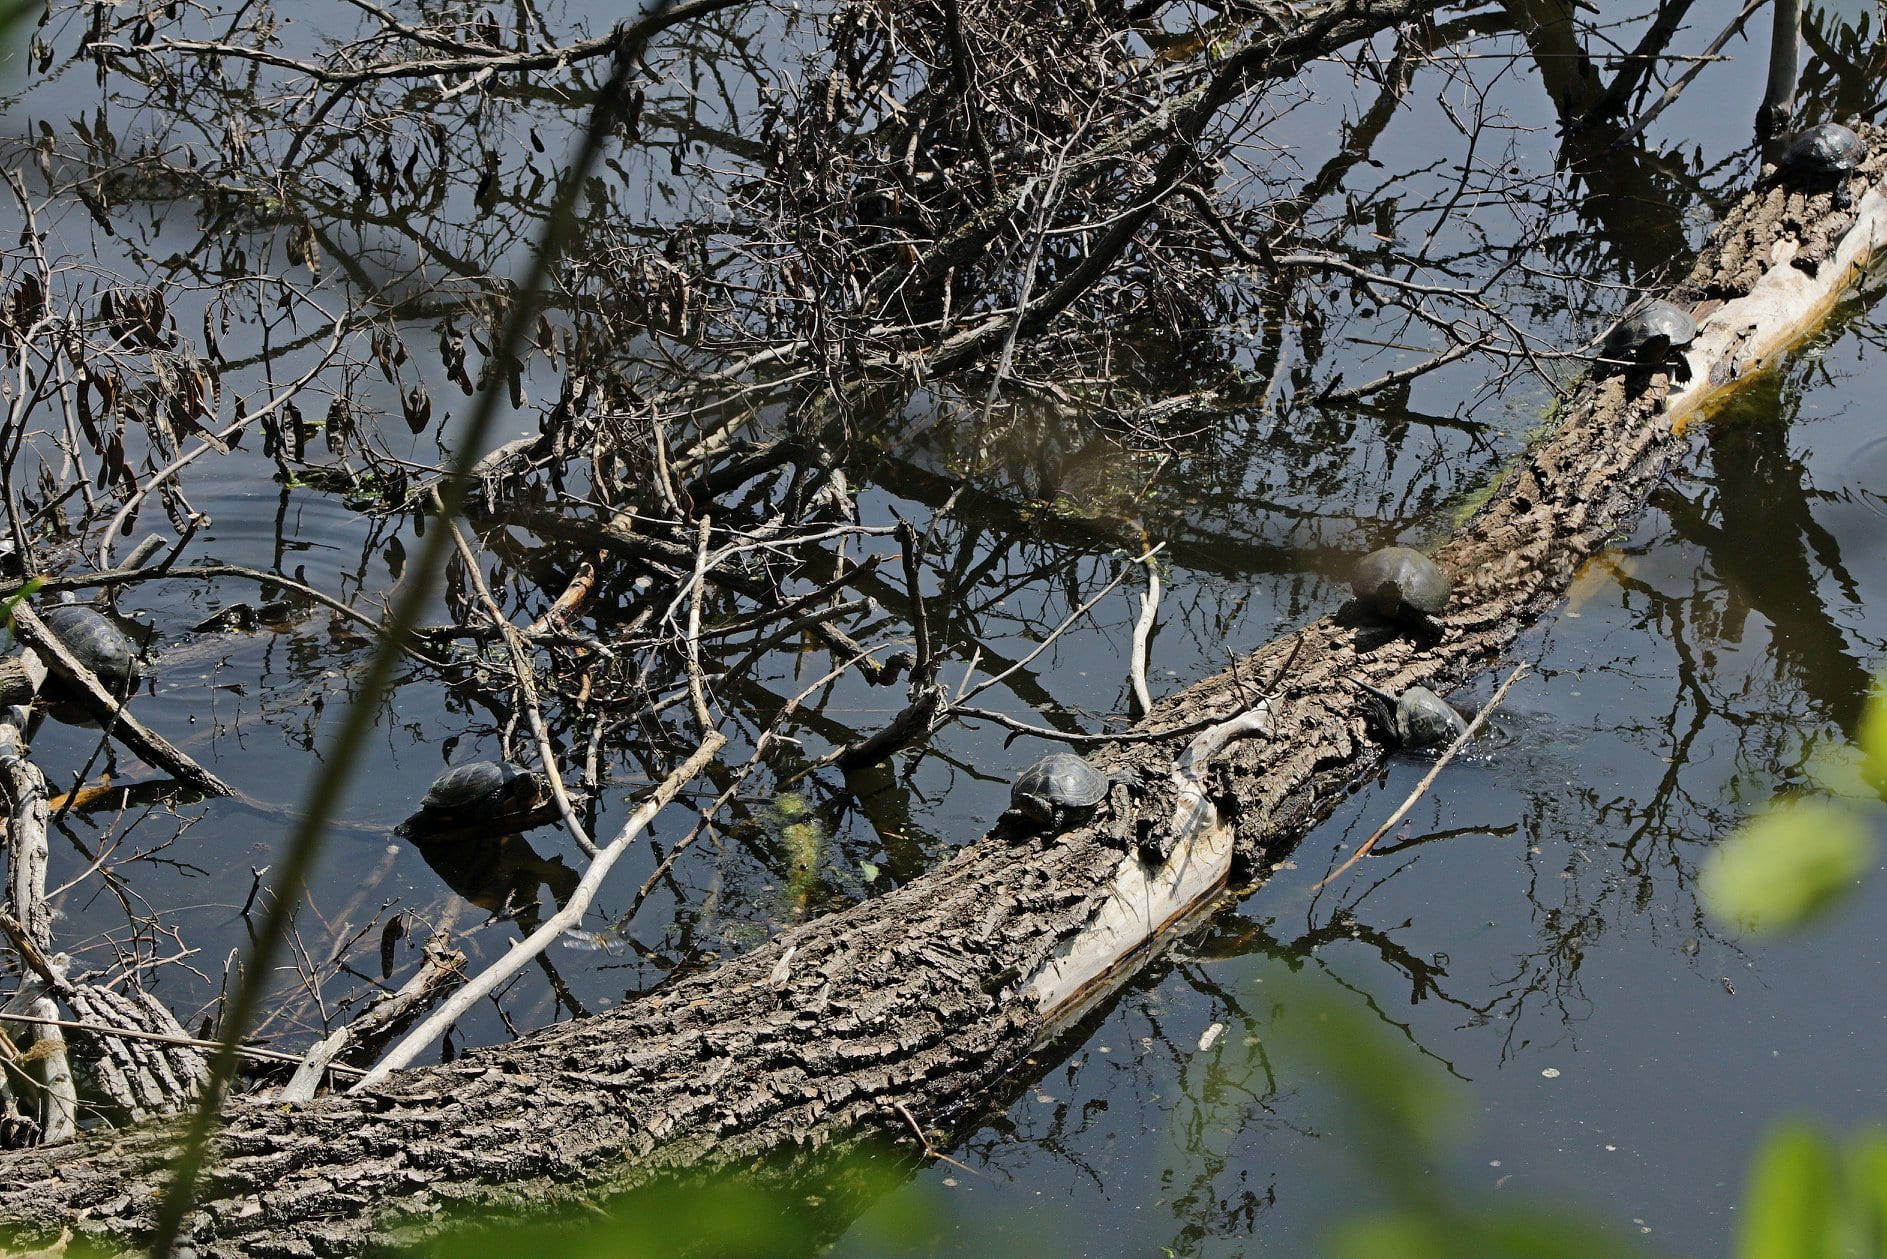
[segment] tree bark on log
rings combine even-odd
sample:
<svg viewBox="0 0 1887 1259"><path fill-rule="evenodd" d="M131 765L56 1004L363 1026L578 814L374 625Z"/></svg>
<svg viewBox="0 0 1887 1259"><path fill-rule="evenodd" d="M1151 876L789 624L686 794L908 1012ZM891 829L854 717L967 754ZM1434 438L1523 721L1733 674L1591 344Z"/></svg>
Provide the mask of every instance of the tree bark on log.
<svg viewBox="0 0 1887 1259"><path fill-rule="evenodd" d="M1486 504L1436 556L1458 582L1438 644L1372 634L1325 616L1156 707L1141 725L1152 731L1234 716L1269 689L1269 735L1230 744L1209 775L1222 817L1156 871L1142 865L1130 824L1160 829L1176 804L1167 778L1181 741L1128 745L1096 761L1141 772L1130 817L1106 808L1097 820L1056 836L1005 823L934 872L883 897L788 932L755 951L619 1011L551 1027L445 1065L402 1072L369 1094L331 1094L294 1107L250 1098L229 1102L202 1203L185 1231L196 1255L356 1254L371 1238L441 1218L586 1204L679 1170L745 1166L764 1154L822 1148L871 1132L894 1134L958 1118L1071 1016L1157 947L1157 939L1094 924L1136 881L1176 883L1168 913L1137 912L1153 935L1215 898L1235 850L1254 866L1281 853L1342 789L1379 764L1351 678L1396 690L1420 682L1444 691L1489 668L1563 596L1578 566L1629 525L1667 465L1684 450L1683 423L1820 320L1887 236L1887 204L1876 189L1887 158L1876 145L1851 208L1776 186L1752 192L1728 214L1680 293L1715 303L1691 352L1692 384L1675 391L1664 375L1615 374L1588 381L1566 405L1555 433L1521 457ZM35 1239L68 1230L112 1244L137 1245L164 1186L174 1128L156 1126L0 1156L0 1221ZM1082 967L1065 967L1085 947L1095 952Z"/></svg>

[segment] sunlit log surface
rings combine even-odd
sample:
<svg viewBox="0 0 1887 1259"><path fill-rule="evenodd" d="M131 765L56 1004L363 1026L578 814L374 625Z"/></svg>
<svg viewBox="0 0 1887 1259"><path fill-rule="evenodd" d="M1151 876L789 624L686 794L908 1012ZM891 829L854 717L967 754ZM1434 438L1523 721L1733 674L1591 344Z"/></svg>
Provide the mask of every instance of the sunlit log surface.
<svg viewBox="0 0 1887 1259"><path fill-rule="evenodd" d="M1874 188L1885 164L1878 149L1864 168L1869 187L1848 209L1777 187L1750 194L1725 217L1694 271L1673 295L1699 304L1704 329L1690 352L1693 384L1674 391L1663 375L1605 375L1567 399L1554 432L1525 454L1437 557L1458 579L1439 644L1367 635L1328 616L1285 635L1232 668L1157 706L1142 725L1153 730L1233 716L1268 691L1271 735L1230 743L1212 773L1213 794L1231 828L1210 828L1156 871L1122 849L1174 814L1168 773L1184 739L1127 746L1097 761L1142 772L1131 819L1109 815L1056 837L1003 825L934 872L883 897L788 932L754 952L621 1010L556 1026L443 1066L406 1071L370 1095L335 1094L295 1107L253 1099L231 1103L204 1202L187 1230L197 1255L353 1254L370 1235L464 1215L591 1203L679 1168L745 1166L761 1155L829 1146L862 1133L908 1134L907 1114L930 1126L967 1112L1077 1007L1101 997L1153 949L1147 933L1210 904L1237 862L1261 875L1342 789L1379 763L1348 678L1396 690L1418 681L1445 691L1488 669L1562 597L1579 565L1627 526L1683 443L1683 426L1820 321L1887 237L1887 203ZM0 1158L0 1218L49 1239L63 1230L135 1245L164 1186L170 1133L157 1128L95 1135L63 1148L15 1152Z"/></svg>

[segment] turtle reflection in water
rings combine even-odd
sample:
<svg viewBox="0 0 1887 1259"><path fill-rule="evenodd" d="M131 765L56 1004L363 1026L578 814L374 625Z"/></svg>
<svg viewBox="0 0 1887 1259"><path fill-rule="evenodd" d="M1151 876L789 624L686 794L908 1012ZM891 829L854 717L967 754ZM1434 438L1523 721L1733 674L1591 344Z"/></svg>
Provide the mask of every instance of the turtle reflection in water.
<svg viewBox="0 0 1887 1259"><path fill-rule="evenodd" d="M561 907L575 891L581 875L560 859L547 859L534 850L522 835L507 834L430 842L422 835L409 836L424 860L454 894L495 916L515 917L524 932L534 931L541 922L543 909ZM548 889L553 905L544 906L538 889Z"/></svg>
<svg viewBox="0 0 1887 1259"><path fill-rule="evenodd" d="M1041 758L1026 768L1017 776L1011 791L1011 811L1051 831L1063 830L1085 819L1105 797L1113 784L1125 780L1125 776L1110 776L1102 773L1082 758L1069 753L1053 753Z"/></svg>

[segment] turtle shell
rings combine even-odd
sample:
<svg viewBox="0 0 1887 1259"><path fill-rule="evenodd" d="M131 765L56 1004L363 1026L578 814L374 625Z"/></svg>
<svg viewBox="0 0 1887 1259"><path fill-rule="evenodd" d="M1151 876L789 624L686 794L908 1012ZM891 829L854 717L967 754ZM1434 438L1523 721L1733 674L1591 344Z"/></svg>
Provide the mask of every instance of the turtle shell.
<svg viewBox="0 0 1887 1259"><path fill-rule="evenodd" d="M1044 825L1058 825L1070 816L1095 807L1107 794L1111 780L1080 757L1067 753L1053 753L1034 762L1020 773L1012 786L1011 803L1013 809Z"/></svg>
<svg viewBox="0 0 1887 1259"><path fill-rule="evenodd" d="M536 800L538 789L537 776L510 763L480 760L449 768L437 777L422 800L420 807L423 812L435 814L456 814L475 809L491 809L500 813L513 813L528 809Z"/></svg>
<svg viewBox="0 0 1887 1259"><path fill-rule="evenodd" d="M1440 566L1423 553L1407 547L1394 546L1380 549L1370 553L1357 562L1351 573L1351 587L1358 599L1374 614L1389 621L1420 621L1440 613L1445 608L1452 591L1452 582Z"/></svg>
<svg viewBox="0 0 1887 1259"><path fill-rule="evenodd" d="M1394 722L1398 738L1403 747L1416 748L1450 744L1465 732L1467 723L1453 707L1433 691L1421 686L1413 686L1406 689L1396 702Z"/></svg>
<svg viewBox="0 0 1887 1259"><path fill-rule="evenodd" d="M1866 146L1857 133L1848 127L1835 123L1823 123L1806 129L1795 136L1778 161L1778 170L1787 175L1828 178L1840 175L1858 167L1866 154Z"/></svg>
<svg viewBox="0 0 1887 1259"><path fill-rule="evenodd" d="M93 608L75 603L59 603L41 610L40 617L54 636L88 669L110 688L121 690L136 685L141 675L135 649L123 631Z"/></svg>
<svg viewBox="0 0 1887 1259"><path fill-rule="evenodd" d="M1638 306L1624 316L1605 337L1602 348L1607 357L1652 361L1663 358L1671 349L1689 344L1697 335L1697 322L1688 312L1668 302L1653 300Z"/></svg>

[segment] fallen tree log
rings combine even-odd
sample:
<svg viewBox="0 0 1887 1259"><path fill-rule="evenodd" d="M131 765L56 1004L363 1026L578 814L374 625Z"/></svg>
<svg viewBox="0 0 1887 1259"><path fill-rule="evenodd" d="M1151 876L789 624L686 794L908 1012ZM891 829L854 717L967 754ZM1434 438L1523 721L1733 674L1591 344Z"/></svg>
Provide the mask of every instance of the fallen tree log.
<svg viewBox="0 0 1887 1259"><path fill-rule="evenodd" d="M445 1065L402 1072L368 1093L331 1094L296 1107L247 1098L229 1102L202 1203L185 1231L197 1255L351 1254L389 1228L427 1228L438 1218L589 1203L681 1169L743 1166L762 1154L807 1149L958 1117L1025 1056L1155 949L1167 928L1212 903L1234 861L1278 856L1344 787L1379 763L1383 750L1367 737L1352 678L1397 690L1416 681L1445 690L1486 669L1563 596L1578 565L1626 527L1669 462L1684 450L1683 426L1817 324L1887 238L1887 203L1876 188L1887 159L1877 146L1852 206L1775 187L1751 193L1731 213L1678 295L1707 301L1688 386L1674 390L1664 375L1616 374L1587 381L1568 402L1552 435L1522 455L1487 502L1436 555L1458 580L1439 643L1376 639L1328 616L1156 707L1142 727L1155 730L1233 718L1264 698L1266 735L1229 744L1207 775L1218 816L1156 868L1142 863L1139 844L1175 813L1177 792L1165 784L1179 742L1128 745L1097 761L1143 772L1132 807L1057 836L1003 824L936 871L883 897L788 932L752 953L616 1012L555 1026ZM71 1231L123 1246L140 1242L164 1185L174 1130L156 1126L0 1156L0 1220L35 1240Z"/></svg>

